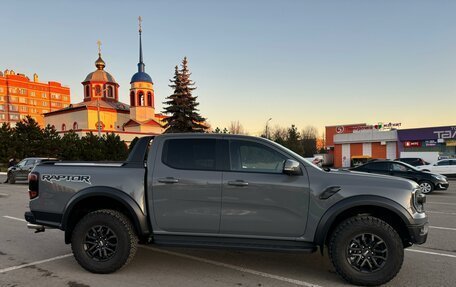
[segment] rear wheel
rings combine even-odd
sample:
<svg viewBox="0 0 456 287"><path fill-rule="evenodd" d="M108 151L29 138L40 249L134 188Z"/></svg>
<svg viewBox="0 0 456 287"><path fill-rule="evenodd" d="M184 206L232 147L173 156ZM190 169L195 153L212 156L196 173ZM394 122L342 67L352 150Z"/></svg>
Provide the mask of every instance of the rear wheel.
<svg viewBox="0 0 456 287"><path fill-rule="evenodd" d="M79 264L85 269L94 273L111 273L121 268L129 263L136 253L138 240L131 223L127 217L121 213L113 210L98 210L88 214L79 221L72 232L71 244L74 255Z"/></svg>
<svg viewBox="0 0 456 287"><path fill-rule="evenodd" d="M330 239L329 246L329 254L332 262L338 274L350 283L359 285L372 286L380 285L389 281L396 276L402 266L404 254L402 241L395 229L385 222L375 217L369 216L358 216L347 219L340 224L333 233Z"/></svg>
<svg viewBox="0 0 456 287"><path fill-rule="evenodd" d="M431 193L434 189L434 184L433 186L432 182L424 180L425 181L420 181L419 183L421 190L421 191L423 194L427 194Z"/></svg>
<svg viewBox="0 0 456 287"><path fill-rule="evenodd" d="M14 174L10 174L9 178L8 179L8 183L13 184L17 183L16 182L16 178Z"/></svg>

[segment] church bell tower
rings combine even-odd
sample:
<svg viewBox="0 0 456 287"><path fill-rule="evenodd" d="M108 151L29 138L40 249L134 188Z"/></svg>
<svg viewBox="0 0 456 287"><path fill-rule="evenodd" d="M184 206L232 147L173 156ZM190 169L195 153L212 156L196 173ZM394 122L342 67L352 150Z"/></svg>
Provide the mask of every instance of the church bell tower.
<svg viewBox="0 0 456 287"><path fill-rule="evenodd" d="M139 16L139 55L138 72L134 74L130 82L131 86L130 91L130 118L136 121L141 122L149 120L155 117L154 98L154 94L153 83L152 79L145 71L145 64L143 63L142 44L142 28L141 24L142 20Z"/></svg>

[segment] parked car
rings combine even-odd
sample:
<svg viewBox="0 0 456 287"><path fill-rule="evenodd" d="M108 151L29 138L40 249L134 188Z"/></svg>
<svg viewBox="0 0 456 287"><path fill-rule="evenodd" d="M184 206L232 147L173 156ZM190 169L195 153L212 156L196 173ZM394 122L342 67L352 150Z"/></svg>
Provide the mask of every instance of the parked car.
<svg viewBox="0 0 456 287"><path fill-rule="evenodd" d="M434 163L425 165L417 166L417 169L424 171L428 171L434 173L445 175L449 175L456 176L456 159L442 159Z"/></svg>
<svg viewBox="0 0 456 287"><path fill-rule="evenodd" d="M407 157L409 158L398 158L394 160L396 161L400 161L408 164L414 166L426 165L430 164L421 158L411 157Z"/></svg>
<svg viewBox="0 0 456 287"><path fill-rule="evenodd" d="M42 162L49 161L55 161L58 159L54 158L44 158L35 157L31 158L26 158L19 162L19 163L8 168L7 175L7 182L11 184L17 183L16 182L16 181L21 180L27 180L28 176L28 175L35 166Z"/></svg>
<svg viewBox="0 0 456 287"><path fill-rule="evenodd" d="M356 171L372 173L395 176L404 178L412 180L416 182L420 185L422 193L426 194L430 193L434 190L444 190L448 189L449 185L446 177L442 175L438 174L431 173L420 170L410 165L403 162L397 161L388 161L386 160L382 161L381 160L370 162L365 164L351 169L349 170Z"/></svg>

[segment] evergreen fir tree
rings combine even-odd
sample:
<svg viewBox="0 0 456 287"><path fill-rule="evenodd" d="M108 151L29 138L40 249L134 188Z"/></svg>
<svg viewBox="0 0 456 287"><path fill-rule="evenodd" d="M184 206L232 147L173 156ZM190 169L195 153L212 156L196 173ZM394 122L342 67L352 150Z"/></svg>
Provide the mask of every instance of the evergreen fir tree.
<svg viewBox="0 0 456 287"><path fill-rule="evenodd" d="M175 74L169 86L174 89L174 93L168 97L166 102L163 103L168 106L164 108L164 113L168 115L168 117L164 119L166 128L165 133L194 132L204 132L207 128L203 123L205 120L198 112L197 106L200 104L196 101L197 97L192 95L192 91L195 90L194 83L190 78L191 73L189 71L187 58L185 57L182 62L182 68L180 71L176 65L175 70Z"/></svg>

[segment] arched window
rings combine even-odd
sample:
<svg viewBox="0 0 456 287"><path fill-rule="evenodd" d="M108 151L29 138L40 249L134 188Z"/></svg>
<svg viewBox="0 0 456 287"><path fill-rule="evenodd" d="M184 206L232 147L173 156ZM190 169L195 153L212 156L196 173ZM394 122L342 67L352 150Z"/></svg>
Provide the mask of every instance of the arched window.
<svg viewBox="0 0 456 287"><path fill-rule="evenodd" d="M90 97L90 89L89 85L86 85L85 88L85 97L88 98Z"/></svg>
<svg viewBox="0 0 456 287"><path fill-rule="evenodd" d="M148 92L147 95L147 100L148 106L154 107L152 106L154 106L152 100L152 96L151 92Z"/></svg>
<svg viewBox="0 0 456 287"><path fill-rule="evenodd" d="M131 106L135 106L135 94L133 90L130 94L130 104Z"/></svg>
<svg viewBox="0 0 456 287"><path fill-rule="evenodd" d="M66 131L66 126L63 122L61 129L62 131Z"/></svg>
<svg viewBox="0 0 456 287"><path fill-rule="evenodd" d="M101 95L101 87L98 85L96 85L95 88L95 96L100 97Z"/></svg>
<svg viewBox="0 0 456 287"><path fill-rule="evenodd" d="M112 86L108 86L108 90L107 88L108 94L108 98L114 98L113 86L112 88Z"/></svg>
<svg viewBox="0 0 456 287"><path fill-rule="evenodd" d="M141 106L145 106L145 99L143 91L140 91L138 94L138 105Z"/></svg>
<svg viewBox="0 0 456 287"><path fill-rule="evenodd" d="M77 122L74 122L73 125L73 130L77 130L78 129L78 125Z"/></svg>

